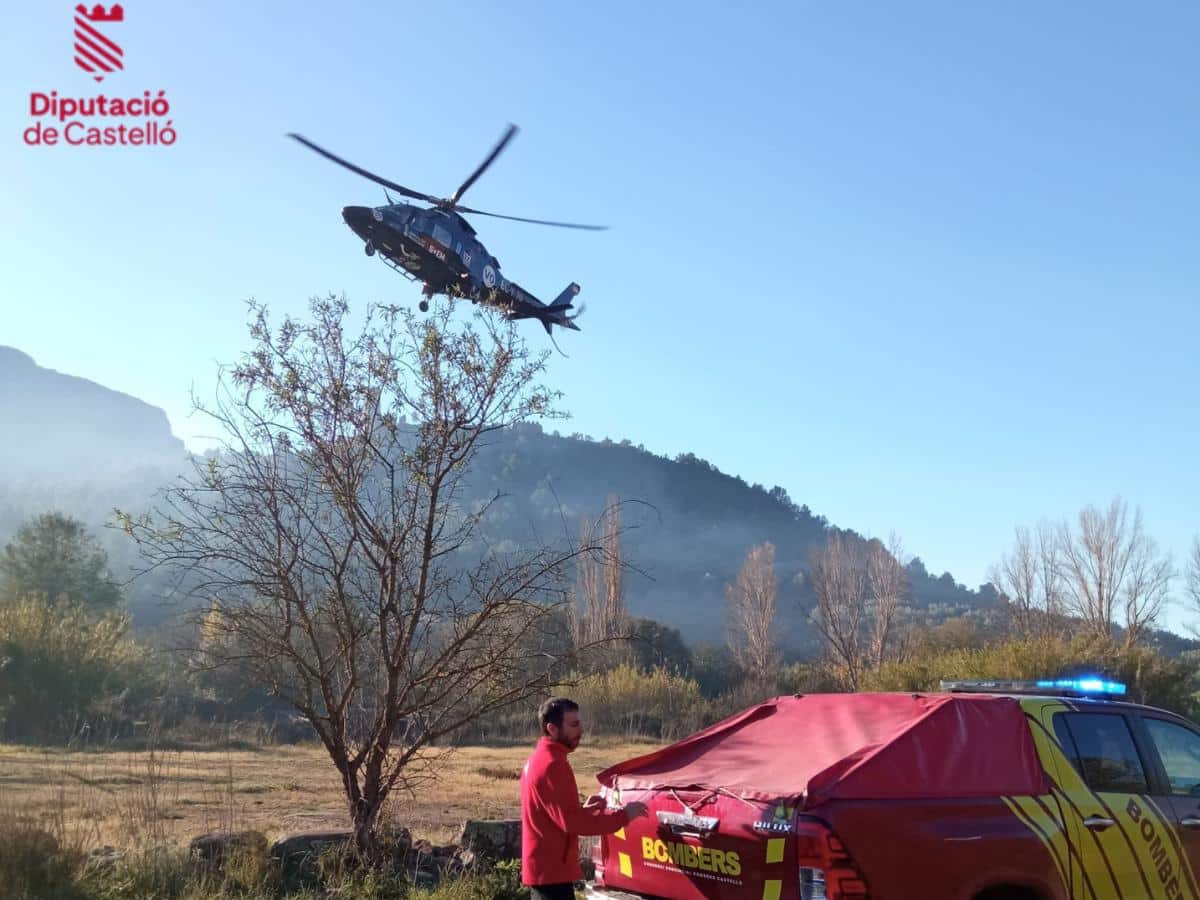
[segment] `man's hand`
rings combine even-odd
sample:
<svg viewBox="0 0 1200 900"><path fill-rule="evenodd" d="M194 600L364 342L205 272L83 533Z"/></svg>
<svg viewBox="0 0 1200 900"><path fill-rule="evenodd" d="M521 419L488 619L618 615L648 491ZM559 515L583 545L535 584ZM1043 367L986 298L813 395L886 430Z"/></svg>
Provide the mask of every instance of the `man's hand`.
<svg viewBox="0 0 1200 900"><path fill-rule="evenodd" d="M649 815L647 808L644 803L637 801L631 801L623 806L629 820L632 820Z"/></svg>

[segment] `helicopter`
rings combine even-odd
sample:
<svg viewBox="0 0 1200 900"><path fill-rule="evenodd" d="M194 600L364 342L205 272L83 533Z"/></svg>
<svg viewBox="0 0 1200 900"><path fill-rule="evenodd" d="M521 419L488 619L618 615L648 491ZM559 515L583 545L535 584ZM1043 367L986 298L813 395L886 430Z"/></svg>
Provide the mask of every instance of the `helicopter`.
<svg viewBox="0 0 1200 900"><path fill-rule="evenodd" d="M511 124L489 154L449 198L440 198L413 190L379 176L336 155L294 132L287 135L329 160L384 187L387 204L379 207L347 206L342 209L343 220L363 242L366 256L378 256L384 263L406 277L423 283L420 311L428 312L430 299L438 293L452 299L462 298L496 308L509 320L537 319L551 336L553 326L580 331L574 320L583 310L573 311L573 302L581 287L572 281L549 305L501 274L499 261L487 251L463 213L537 224L585 230L603 230L607 227L500 215L464 206L458 201L495 160L520 129ZM393 200L389 191L433 205L425 207Z"/></svg>

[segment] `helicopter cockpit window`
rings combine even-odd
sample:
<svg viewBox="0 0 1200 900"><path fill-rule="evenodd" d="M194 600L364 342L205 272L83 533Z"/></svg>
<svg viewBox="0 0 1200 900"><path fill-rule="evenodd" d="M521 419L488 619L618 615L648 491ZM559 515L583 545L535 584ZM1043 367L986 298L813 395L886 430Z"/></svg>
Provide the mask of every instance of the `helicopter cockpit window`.
<svg viewBox="0 0 1200 900"><path fill-rule="evenodd" d="M449 230L444 226L436 223L433 227L433 231L432 235L434 240L447 247L452 246L453 239Z"/></svg>

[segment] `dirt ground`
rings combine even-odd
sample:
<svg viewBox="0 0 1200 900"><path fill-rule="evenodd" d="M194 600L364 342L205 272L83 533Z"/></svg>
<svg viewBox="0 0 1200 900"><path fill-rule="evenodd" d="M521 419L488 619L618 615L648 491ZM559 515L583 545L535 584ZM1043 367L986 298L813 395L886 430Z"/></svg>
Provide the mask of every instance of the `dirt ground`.
<svg viewBox="0 0 1200 900"><path fill-rule="evenodd" d="M214 830L252 829L262 831L271 839L287 833L348 827L338 776L320 745L269 747L254 751L72 752L0 745L0 818L30 817L82 849L103 845L126 847L147 841L185 844L193 837ZM437 780L421 784L411 795L397 794L389 813L393 821L409 828L414 836L443 845L457 839L463 820L519 817L519 770L532 747L500 747L467 747L454 750L446 759ZM596 790L595 774L612 763L652 750L655 744L587 740L571 758L582 795Z"/></svg>

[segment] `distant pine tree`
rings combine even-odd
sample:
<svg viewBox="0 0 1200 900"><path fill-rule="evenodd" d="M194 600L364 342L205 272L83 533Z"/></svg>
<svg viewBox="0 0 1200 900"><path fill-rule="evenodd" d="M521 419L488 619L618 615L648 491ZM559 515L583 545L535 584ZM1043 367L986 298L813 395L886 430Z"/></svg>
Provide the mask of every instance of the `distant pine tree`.
<svg viewBox="0 0 1200 900"><path fill-rule="evenodd" d="M57 512L40 514L22 526L0 555L0 600L10 603L26 597L42 598L50 604L75 603L93 612L107 612L122 604L122 593L109 570L107 554L99 547L82 522Z"/></svg>

